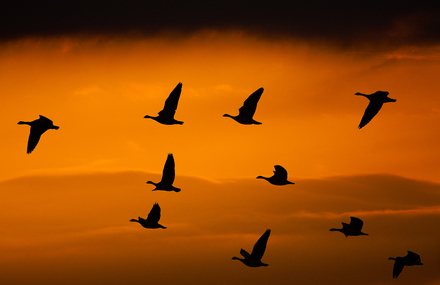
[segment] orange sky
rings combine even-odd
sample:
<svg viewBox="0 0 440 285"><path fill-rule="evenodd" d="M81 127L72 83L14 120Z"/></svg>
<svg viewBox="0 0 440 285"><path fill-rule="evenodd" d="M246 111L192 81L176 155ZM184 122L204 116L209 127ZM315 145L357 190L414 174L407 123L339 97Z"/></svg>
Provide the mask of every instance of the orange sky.
<svg viewBox="0 0 440 285"><path fill-rule="evenodd" d="M1 220L2 284L226 284L297 284L440 284L440 251L440 194L439 163L440 157L438 123L440 118L439 48L400 49L390 52L351 52L292 41L266 41L239 33L204 32L176 40L166 36L147 39L67 37L11 41L0 45L0 80L2 104L0 186L3 216ZM271 265L266 268L249 268L231 259L242 248L250 251L256 240L268 228L273 229L263 261ZM162 109L165 99L178 82L184 83L175 119L184 121L183 126L166 126L143 118L145 114L154 115ZM262 126L244 126L221 116L225 113L236 114L247 96L260 87L265 89L254 117ZM357 92L372 93L378 90L388 91L397 102L385 104L377 116L360 131L357 126L368 103L366 98L353 95ZM52 119L61 129L47 131L32 154L25 154L29 128L15 123L37 119L40 114ZM183 189L180 193L151 192L147 180L159 181L167 153L173 153L176 163L176 186ZM421 254L424 266L404 269L397 281L392 279L392 263L387 257L405 255L407 249ZM163 230L148 230L128 222L131 218L146 217L154 202L161 204ZM366 237L345 237L327 230L348 221L351 215L363 218ZM259 175L270 176L276 163L285 166L294 185L276 187L254 177ZM19 273L28 267L28 274Z"/></svg>

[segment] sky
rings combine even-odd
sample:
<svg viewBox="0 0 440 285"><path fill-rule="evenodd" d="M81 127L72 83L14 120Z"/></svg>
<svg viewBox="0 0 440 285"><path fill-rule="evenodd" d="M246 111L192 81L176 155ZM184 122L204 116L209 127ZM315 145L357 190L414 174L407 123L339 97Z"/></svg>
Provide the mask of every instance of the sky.
<svg viewBox="0 0 440 285"><path fill-rule="evenodd" d="M24 1L4 1L0 14L0 92L1 96L0 187L2 217L0 221L0 284L357 284L374 285L397 284L440 285L440 179L439 84L440 54L438 8L429 1L354 1L300 1L261 1L253 4L243 1L75 1L42 1L37 4ZM242 248L249 251L266 229L272 229L262 261L270 266L251 269L232 259ZM142 117L160 112L168 95L180 81L183 87L175 118L185 124L166 126ZM60 129L46 131L32 154L25 153L29 128L16 122L36 120L40 114L51 119ZM387 90L396 103L386 103L373 120L361 130L357 128L369 100L354 93L370 93ZM236 115L248 95L261 87L265 88L253 118L263 125L241 125L222 114ZM148 180L158 182L168 153L173 153L176 165L175 186L183 190L178 193L154 191ZM396 280L392 279L392 262L387 257L404 256L408 249L420 254L424 266L406 267ZM167 229L146 229L128 220L146 215L156 201L162 208L161 222ZM362 219L367 236L349 237L328 230L350 220L351 215ZM275 165L285 166L294 185L274 186L256 176L271 176Z"/></svg>

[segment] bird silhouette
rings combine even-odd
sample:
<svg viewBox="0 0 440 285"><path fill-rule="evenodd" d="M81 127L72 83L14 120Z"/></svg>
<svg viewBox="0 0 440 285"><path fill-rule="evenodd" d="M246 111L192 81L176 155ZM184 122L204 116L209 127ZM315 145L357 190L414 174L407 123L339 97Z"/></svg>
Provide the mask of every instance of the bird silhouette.
<svg viewBox="0 0 440 285"><path fill-rule="evenodd" d="M245 258L232 257L233 260L239 260L246 265L250 267L254 267L267 266L269 265L261 262L261 258L263 257L266 247L266 246L271 230L269 229L265 231L265 232L258 240L255 244L253 248L252 253L250 254L246 251L243 249L240 250L240 254Z"/></svg>
<svg viewBox="0 0 440 285"><path fill-rule="evenodd" d="M167 98L165 102L164 107L158 114L158 116L154 117L147 115L143 117L146 118L150 118L162 124L169 125L178 124L182 125L183 123L182 121L178 121L174 119L174 117L178 104L182 88L182 83L178 83L177 85Z"/></svg>
<svg viewBox="0 0 440 285"><path fill-rule="evenodd" d="M26 124L31 126L30 133L28 140L27 149L27 153L29 154L34 150L40 139L41 135L45 132L50 129L54 129L58 131L59 127L52 124L54 123L49 119L41 115L39 115L39 119L29 122L24 121L20 121L16 124Z"/></svg>
<svg viewBox="0 0 440 285"><path fill-rule="evenodd" d="M279 165L275 165L274 167L275 167L274 175L270 177L258 176L257 179L264 179L274 185L279 185L296 184L287 180L287 171L283 167Z"/></svg>
<svg viewBox="0 0 440 285"><path fill-rule="evenodd" d="M253 119L256 110L257 104L264 90L263 88L260 88L253 93L244 101L243 105L239 110L239 115L237 116L232 116L228 114L224 114L223 117L229 117L241 124L249 125L251 124L255 124L259 125L263 123L259 122L258 122Z"/></svg>
<svg viewBox="0 0 440 285"><path fill-rule="evenodd" d="M140 217L139 216L137 221L136 219L131 219L130 222L137 222L143 226L143 227L151 229L155 229L160 228L165 229L167 228L158 223L160 219L161 213L161 209L158 203L155 203L149 213L147 219L144 219Z"/></svg>
<svg viewBox="0 0 440 285"><path fill-rule="evenodd" d="M362 232L361 230L363 226L363 222L361 219L354 217L350 217L350 224L347 224L343 222L342 223L343 228L341 229L331 228L330 231L339 231L345 235L346 237L350 236L369 235L367 234Z"/></svg>
<svg viewBox="0 0 440 285"><path fill-rule="evenodd" d="M369 103L365 111L360 123L358 127L360 129L369 123L372 119L379 111L384 103L389 102L396 102L396 99L389 98L388 95L389 93L385 91L378 91L374 93L369 95L358 92L354 95L364 96L369 99Z"/></svg>
<svg viewBox="0 0 440 285"><path fill-rule="evenodd" d="M393 273L393 278L397 278L403 269L404 266L406 266L423 265L422 261L421 263L420 255L417 254L411 251L407 250L407 255L403 257L399 257L393 258L395 257L391 257L387 258L390 260L394 260Z"/></svg>
<svg viewBox="0 0 440 285"><path fill-rule="evenodd" d="M156 186L154 190L152 191L158 190L181 192L181 188L177 188L172 185L174 181L175 177L175 164L174 159L172 154L168 154L168 156L163 169L162 180L158 183L157 183L150 181L145 182Z"/></svg>

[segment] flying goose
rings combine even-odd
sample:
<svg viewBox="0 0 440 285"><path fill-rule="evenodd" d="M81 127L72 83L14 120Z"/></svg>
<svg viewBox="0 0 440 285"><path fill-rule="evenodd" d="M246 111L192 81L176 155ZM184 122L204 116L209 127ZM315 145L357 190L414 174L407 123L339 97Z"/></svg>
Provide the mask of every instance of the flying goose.
<svg viewBox="0 0 440 285"><path fill-rule="evenodd" d="M361 219L354 217L350 217L350 224L347 224L343 222L342 223L343 228L341 229L331 228L330 231L339 231L345 235L346 237L350 236L369 235L367 234L362 232L361 230L363 226L363 222Z"/></svg>
<svg viewBox="0 0 440 285"><path fill-rule="evenodd" d="M262 122L258 122L253 119L253 115L254 115L256 110L257 104L264 90L263 88L260 88L253 93L245 100L243 105L239 110L239 115L237 116L232 116L228 114L224 114L223 117L229 117L241 124L247 124L245 125L255 124L260 125L261 123Z"/></svg>
<svg viewBox="0 0 440 285"><path fill-rule="evenodd" d="M177 85L167 98L165 102L163 110L161 110L158 114L158 116L154 117L147 115L143 117L146 118L150 118L162 124L169 125L178 124L182 125L183 123L182 121L178 121L174 119L174 117L178 104L178 103L180 96L182 87L182 83L178 83Z"/></svg>
<svg viewBox="0 0 440 285"><path fill-rule="evenodd" d="M136 219L131 219L130 222L137 222L146 228L155 229L160 228L165 229L167 228L158 223L160 219L161 213L161 209L157 202L155 203L149 213L147 219L144 219L140 217L139 216L137 221Z"/></svg>
<svg viewBox="0 0 440 285"><path fill-rule="evenodd" d="M273 166L275 167L274 175L270 177L267 177L259 176L256 178L264 179L274 185L279 185L296 184L287 180L287 171L283 167L279 165L277 165Z"/></svg>
<svg viewBox="0 0 440 285"><path fill-rule="evenodd" d="M157 190L172 191L179 192L182 190L179 188L177 188L172 185L174 181L175 177L175 164L174 159L172 154L168 154L168 156L163 169L162 179L159 183L155 183L151 181L147 181L146 183L152 184L156 187L152 191Z"/></svg>
<svg viewBox="0 0 440 285"><path fill-rule="evenodd" d="M252 253L250 254L246 251L243 249L240 250L240 254L244 257L244 259L236 257L232 257L233 260L238 260L250 267L254 267L267 266L269 265L261 262L261 258L263 257L266 247L266 246L271 230L269 229L265 231L265 232L258 240L255 244L253 248Z"/></svg>
<svg viewBox="0 0 440 285"><path fill-rule="evenodd" d="M370 122L374 116L378 113L384 103L389 102L396 102L396 99L389 98L388 96L389 92L383 91L378 91L374 93L369 95L358 92L354 95L364 96L369 99L369 103L365 111L360 123L358 127L360 129Z"/></svg>
<svg viewBox="0 0 440 285"><path fill-rule="evenodd" d="M420 255L417 254L411 251L407 250L407 255L403 257L399 257L393 258L395 257L390 257L387 259L391 260L395 260L393 268L393 278L397 278L403 269L404 266L406 266L423 265L422 261L421 263Z"/></svg>
<svg viewBox="0 0 440 285"><path fill-rule="evenodd" d="M54 129L58 131L59 127L52 124L54 123L49 119L41 115L39 115L39 119L29 122L24 121L20 121L16 124L26 124L31 126L29 138L28 137L27 153L29 154L34 150L40 139L41 135L45 132L50 129Z"/></svg>

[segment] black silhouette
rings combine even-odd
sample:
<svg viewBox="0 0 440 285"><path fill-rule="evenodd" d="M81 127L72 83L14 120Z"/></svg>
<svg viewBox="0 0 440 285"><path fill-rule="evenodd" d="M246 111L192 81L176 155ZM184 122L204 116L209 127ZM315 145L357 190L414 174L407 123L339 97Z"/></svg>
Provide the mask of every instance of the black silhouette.
<svg viewBox="0 0 440 285"><path fill-rule="evenodd" d="M345 235L346 237L350 236L369 235L367 234L362 232L361 230L363 226L363 221L358 218L354 217L350 217L350 224L345 224L347 223L342 222L343 228L341 229L331 228L330 231L339 231Z"/></svg>
<svg viewBox="0 0 440 285"><path fill-rule="evenodd" d="M406 266L423 265L422 261L421 263L420 255L408 250L407 252L408 252L406 256L402 257L398 257L394 258L395 257L390 257L387 259L391 260L395 260L394 266L393 269L393 278L397 278L403 269L404 266Z"/></svg>
<svg viewBox="0 0 440 285"><path fill-rule="evenodd" d="M131 219L130 222L136 222L140 223L143 227L152 229L163 228L161 229L166 229L167 228L158 223L160 219L161 213L160 214L161 211L160 206L156 202L149 213L147 219L144 219L138 216L138 220L134 219Z"/></svg>
<svg viewBox="0 0 440 285"><path fill-rule="evenodd" d="M31 126L29 138L28 137L27 153L29 154L34 150L40 139L41 135L49 129L54 129L58 131L59 127L52 124L54 123L49 119L41 115L39 115L39 119L30 122L20 121L16 124L26 124Z"/></svg>
<svg viewBox="0 0 440 285"><path fill-rule="evenodd" d="M267 266L269 265L261 262L261 258L263 257L266 247L266 246L271 230L269 229L265 231L265 232L258 240L255 244L253 248L252 253L250 254L246 251L243 249L240 250L240 254L244 257L244 259L236 257L232 257L233 260L239 260L246 265L250 267L254 267Z"/></svg>
<svg viewBox="0 0 440 285"><path fill-rule="evenodd" d="M174 117L178 104L178 103L180 96L182 87L182 83L178 83L177 85L167 98L165 102L163 110L161 110L158 114L158 116L154 117L147 115L143 117L146 118L150 118L162 124L169 125L178 124L182 125L183 123L182 121L178 121L174 119Z"/></svg>
<svg viewBox="0 0 440 285"><path fill-rule="evenodd" d="M151 181L147 181L146 183L152 184L156 186L153 190L157 190L172 191L179 192L182 190L179 188L177 188L172 185L174 181L175 177L175 164L174 159L172 154L168 154L168 156L163 169L163 173L161 181L159 183L155 183Z"/></svg>
<svg viewBox="0 0 440 285"><path fill-rule="evenodd" d="M358 127L360 129L370 122L374 116L378 113L384 103L389 102L396 102L396 99L392 99L388 97L389 92L383 91L378 91L374 93L369 95L368 95L358 92L354 94L357 95L364 96L370 100L369 104L366 109L360 123Z"/></svg>
<svg viewBox="0 0 440 285"><path fill-rule="evenodd" d="M296 184L287 180L287 171L283 167L279 165L275 165L274 167L275 167L274 175L270 177L268 177L258 176L257 179L259 178L267 180L269 182L274 185L279 185Z"/></svg>
<svg viewBox="0 0 440 285"><path fill-rule="evenodd" d="M232 116L228 114L224 114L223 117L229 117L233 119L239 123L248 125L252 124L256 124L258 125L263 123L259 122L258 122L253 119L253 115L254 115L256 110L257 104L264 90L263 88L260 88L253 93L245 100L243 105L239 110L239 115L237 116Z"/></svg>

